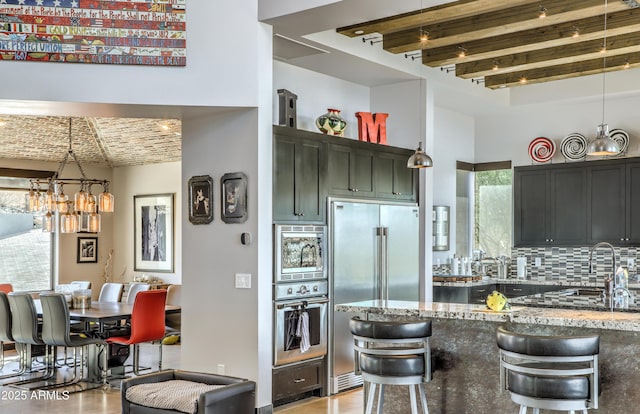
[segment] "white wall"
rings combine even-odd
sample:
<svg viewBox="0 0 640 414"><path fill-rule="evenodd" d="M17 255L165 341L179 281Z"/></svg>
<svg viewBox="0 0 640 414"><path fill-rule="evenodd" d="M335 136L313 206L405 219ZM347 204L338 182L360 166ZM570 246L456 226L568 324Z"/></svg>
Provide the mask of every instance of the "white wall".
<svg viewBox="0 0 640 414"><path fill-rule="evenodd" d="M566 162L560 151L560 144L563 138L572 133L581 133L588 139L593 139L596 134L596 126L602 122L602 97L592 99L530 105L513 106L500 115L483 117L476 120L476 162L486 162L512 159L514 165L531 165L532 161L528 154L528 145L534 138L542 136L551 139L556 145L556 154L553 159L553 163ZM628 156L640 156L640 119L635 114L635 108L640 107L640 97L623 97L608 97L605 102L605 122L609 124L610 129L619 128L625 130L630 136L630 142Z"/></svg>
<svg viewBox="0 0 640 414"><path fill-rule="evenodd" d="M187 64L183 67L165 67L99 64L73 64L23 61L19 62L3 62L4 76L11 76L11 82L4 82L0 92L0 99L43 101L166 105L238 106L257 106L256 92L258 84L255 61L258 45L255 40L257 31L257 0L237 0L232 2L206 1L189 1L186 13L187 41Z"/></svg>
<svg viewBox="0 0 640 414"><path fill-rule="evenodd" d="M446 251L433 252L434 260L440 259L440 263L445 263L446 259L456 253L456 162L461 161L473 163L475 146L474 139L475 118L446 109L435 107L435 132L433 158L434 162L434 185L433 189L434 205L441 205L450 206L450 249Z"/></svg>
<svg viewBox="0 0 640 414"><path fill-rule="evenodd" d="M260 286L269 285L272 278L271 266L259 267L259 243L246 246L241 244L240 237L243 232L250 232L256 241L263 235L259 230L259 209L263 208L258 200L259 172L257 147L258 121L257 110L239 110L222 115L211 115L191 119L183 127L183 156L182 171L183 181L194 175L211 175L216 183L214 194L214 221L207 225L192 225L183 214L183 296L189 299L183 303L183 319L182 368L207 372L218 372L218 365L224 365L226 374L257 380L260 374L260 365L266 363L270 369L271 359L259 361L261 347L271 348L271 326L257 326L263 315L271 315L270 290L261 291ZM220 188L219 181L224 173L244 172L248 179L248 219L245 223L227 224L220 219ZM236 273L248 273L252 275L252 289L235 289L234 278ZM257 407L270 403L270 384L261 382ZM270 235L270 222L267 226Z"/></svg>
<svg viewBox="0 0 640 414"><path fill-rule="evenodd" d="M279 110L277 90L286 89L297 95L297 128L308 131L319 132L315 124L315 119L319 116L326 113L328 108L340 109L342 118L347 122L345 137L358 139L356 112L370 112L370 92L368 87L349 82L277 61L273 61L273 124L278 125Z"/></svg>
<svg viewBox="0 0 640 414"><path fill-rule="evenodd" d="M153 276L172 284L182 284L182 222L181 218L184 210L181 200L183 189L181 177L181 162L173 162L140 166L115 168L113 173L114 181L110 189L114 194L116 206L114 215L113 272L113 282L132 282L134 277L144 274ZM162 194L171 193L175 194L174 203L174 271L169 273L145 271L134 271L134 196L139 195Z"/></svg>

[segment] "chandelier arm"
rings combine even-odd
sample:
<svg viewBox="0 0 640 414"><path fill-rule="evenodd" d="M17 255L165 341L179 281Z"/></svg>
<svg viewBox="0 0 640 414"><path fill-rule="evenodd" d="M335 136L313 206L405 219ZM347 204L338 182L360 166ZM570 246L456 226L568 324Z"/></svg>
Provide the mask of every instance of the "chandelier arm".
<svg viewBox="0 0 640 414"><path fill-rule="evenodd" d="M69 153L72 156L81 174L82 178L82 179L86 180L86 175L82 167L75 154L71 149Z"/></svg>

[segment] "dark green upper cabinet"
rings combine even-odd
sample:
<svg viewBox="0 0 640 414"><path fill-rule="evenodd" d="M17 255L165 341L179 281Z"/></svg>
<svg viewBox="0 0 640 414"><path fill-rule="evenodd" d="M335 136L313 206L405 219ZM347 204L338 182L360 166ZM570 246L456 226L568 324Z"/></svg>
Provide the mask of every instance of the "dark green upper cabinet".
<svg viewBox="0 0 640 414"><path fill-rule="evenodd" d="M514 179L514 243L516 247L523 246L581 245L586 239L586 210L585 206L587 187L586 173L584 169L578 167L562 168L527 168L515 168Z"/></svg>
<svg viewBox="0 0 640 414"><path fill-rule="evenodd" d="M630 246L640 246L640 195L640 158L627 158L538 166L515 167L514 172L514 243L515 247L530 246L590 246L598 242L605 241L615 245Z"/></svg>
<svg viewBox="0 0 640 414"><path fill-rule="evenodd" d="M415 170L407 168L407 164L408 156L400 154L380 154L375 158L374 169L374 176L376 192L376 197L380 198L400 200L416 200L417 178Z"/></svg>
<svg viewBox="0 0 640 414"><path fill-rule="evenodd" d="M329 175L328 184L328 190L330 195L346 196L353 197L370 197L374 195L373 174L374 154L371 150L355 148L350 145L334 144L329 144L329 149L328 160L329 164L328 171Z"/></svg>
<svg viewBox="0 0 640 414"><path fill-rule="evenodd" d="M324 144L318 140L280 135L275 135L274 140L274 160L273 209L274 220L281 222L287 221L324 222L325 216L325 204L324 179L326 172L324 157Z"/></svg>

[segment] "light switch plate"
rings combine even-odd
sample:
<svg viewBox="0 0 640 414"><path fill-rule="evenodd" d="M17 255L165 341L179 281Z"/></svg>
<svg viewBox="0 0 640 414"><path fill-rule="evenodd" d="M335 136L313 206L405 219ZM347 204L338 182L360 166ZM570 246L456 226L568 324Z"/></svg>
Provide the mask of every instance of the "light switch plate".
<svg viewBox="0 0 640 414"><path fill-rule="evenodd" d="M235 276L235 287L239 289L250 289L251 287L251 274L243 273L236 273Z"/></svg>

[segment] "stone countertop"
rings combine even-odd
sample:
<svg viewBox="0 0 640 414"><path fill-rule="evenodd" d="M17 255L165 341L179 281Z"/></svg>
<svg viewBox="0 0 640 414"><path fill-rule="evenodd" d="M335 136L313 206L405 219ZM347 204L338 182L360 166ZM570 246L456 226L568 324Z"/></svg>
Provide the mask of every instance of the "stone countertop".
<svg viewBox="0 0 640 414"><path fill-rule="evenodd" d="M640 331L640 313L629 312L568 309L543 308L519 306L513 306L509 311L499 312L489 310L483 305L426 302L370 300L335 305L335 310L341 312L372 313L384 315L423 318L473 320L492 322L507 322L527 324L587 328L617 331Z"/></svg>

